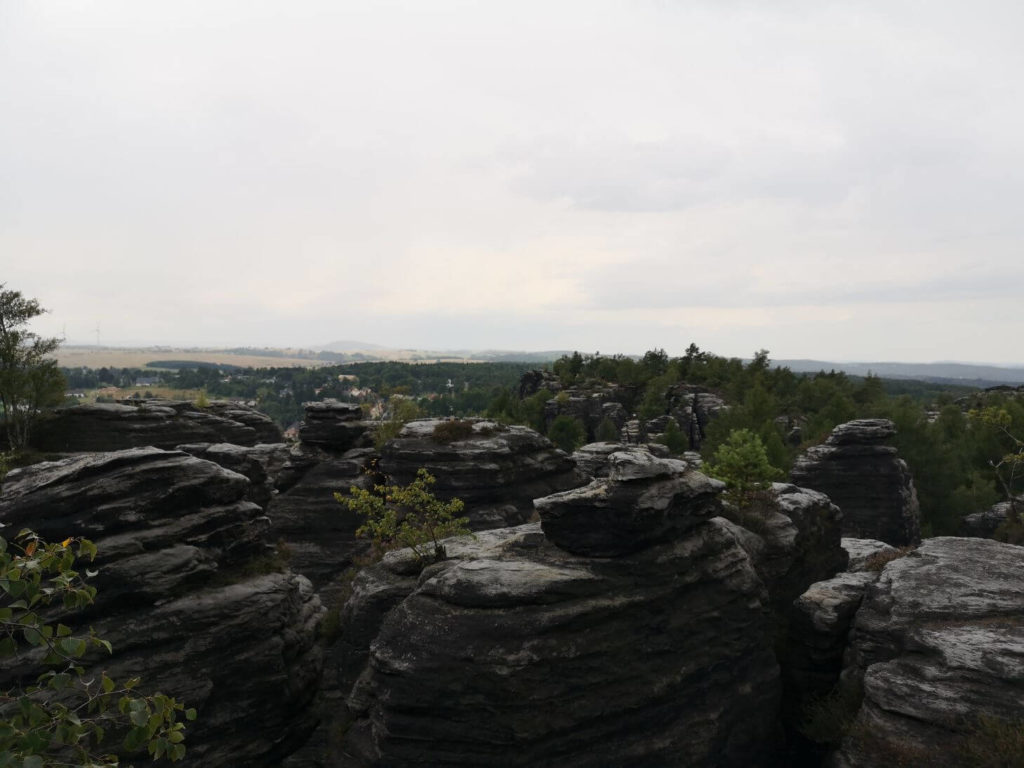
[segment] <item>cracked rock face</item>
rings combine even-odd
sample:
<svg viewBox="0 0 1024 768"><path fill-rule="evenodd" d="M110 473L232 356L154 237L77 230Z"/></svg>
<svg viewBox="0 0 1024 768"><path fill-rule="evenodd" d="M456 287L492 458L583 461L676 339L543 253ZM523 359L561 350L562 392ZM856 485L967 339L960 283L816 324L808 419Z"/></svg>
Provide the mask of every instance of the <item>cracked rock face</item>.
<svg viewBox="0 0 1024 768"><path fill-rule="evenodd" d="M792 483L825 493L843 512L843 534L848 537L877 539L894 546L915 544L920 541L919 507L912 478L905 462L897 456L896 449L883 443L896 433L891 421L883 419L862 419L838 425L824 444L812 447L797 458L791 473Z"/></svg>
<svg viewBox="0 0 1024 768"><path fill-rule="evenodd" d="M677 538L619 558L591 558L567 552L547 539L537 524L490 531L446 542L450 559L411 573L406 551L393 553L358 577L343 619L342 636L349 638L347 678L356 681L348 698L349 720L343 743L335 746L333 766L395 766L757 766L771 763L779 692L777 667L770 644L763 586L727 522L717 519L701 523Z"/></svg>
<svg viewBox="0 0 1024 768"><path fill-rule="evenodd" d="M198 720L188 725L186 766L224 768L241 765L271 768L300 743L316 724L315 702L323 656L315 640L323 609L308 580L285 571L246 576L246 568L260 563L268 551L264 536L268 524L259 506L245 499L250 484L245 476L182 452L137 447L119 452L87 454L10 471L0 494L0 519L15 530L27 526L52 542L72 535L90 537L98 547L93 584L98 590L96 602L81 613L61 619L81 632L91 627L113 644L113 655L102 658L102 668L118 680L141 676L143 693L159 690L198 709ZM34 673L27 664L0 670L0 677Z"/></svg>
<svg viewBox="0 0 1024 768"><path fill-rule="evenodd" d="M978 717L984 715L1019 723L1024 717L1024 548L980 539L944 537L928 539L916 550L887 564L876 581L868 587L853 626L843 674L844 684L863 683L864 699L853 728L837 754L837 765L855 767L891 764L897 757L911 764L954 768L964 763L958 747L964 738L977 731Z"/></svg>

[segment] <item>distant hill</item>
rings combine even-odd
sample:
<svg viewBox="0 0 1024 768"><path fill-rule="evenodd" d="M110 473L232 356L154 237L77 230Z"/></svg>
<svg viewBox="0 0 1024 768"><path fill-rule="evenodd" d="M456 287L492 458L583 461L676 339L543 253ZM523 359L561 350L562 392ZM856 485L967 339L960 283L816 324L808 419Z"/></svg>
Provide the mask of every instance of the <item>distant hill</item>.
<svg viewBox="0 0 1024 768"><path fill-rule="evenodd" d="M865 376L870 373L883 378L896 379L910 379L947 384L951 383L985 387L1006 384L1024 384L1024 368L947 362L931 363L911 363L885 362L865 363L859 362L845 363L802 359L792 360L773 360L773 365L789 368L795 372L841 371L851 375Z"/></svg>
<svg viewBox="0 0 1024 768"><path fill-rule="evenodd" d="M385 350L386 347L375 344L350 340L338 340L313 348L318 351L339 352L363 352Z"/></svg>

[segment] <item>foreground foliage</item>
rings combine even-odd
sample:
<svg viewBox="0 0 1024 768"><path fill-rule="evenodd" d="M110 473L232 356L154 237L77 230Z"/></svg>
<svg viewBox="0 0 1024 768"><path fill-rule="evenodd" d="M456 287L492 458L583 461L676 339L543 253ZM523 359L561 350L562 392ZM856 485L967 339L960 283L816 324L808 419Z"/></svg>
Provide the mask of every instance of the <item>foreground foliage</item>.
<svg viewBox="0 0 1024 768"><path fill-rule="evenodd" d="M8 444L11 448L18 449L27 445L33 423L42 409L63 402L66 381L55 361L47 358L60 346L60 339L42 337L28 330L28 323L45 312L36 299L27 299L18 291L6 290L4 284L0 284L0 407Z"/></svg>
<svg viewBox="0 0 1024 768"><path fill-rule="evenodd" d="M371 538L375 556L380 557L386 550L410 547L420 563L424 565L446 559L447 554L441 540L454 536L470 534L467 517L457 517L464 509L464 503L458 498L445 502L436 498L430 490L437 480L425 469L420 468L415 479L406 487L388 483L375 485L371 491L352 486L347 496L339 493L334 494L337 501L364 518L365 522L356 530L356 536Z"/></svg>
<svg viewBox="0 0 1024 768"><path fill-rule="evenodd" d="M0 767L35 768L118 766L119 758L105 747L109 735L116 734L125 752L147 751L154 759L180 760L185 754L184 725L178 718L195 719L195 711L160 693L147 696L137 694L138 677L117 683L103 672L87 671L79 662L90 653L111 653L110 643L91 632L83 637L58 620L47 620L47 611L56 616L91 605L97 593L74 568L76 559L96 557L96 546L88 540L71 538L59 543L47 543L26 529L10 542L0 536L0 657L15 660L19 669L40 664L49 668L33 680L20 679L10 667L0 694Z"/></svg>

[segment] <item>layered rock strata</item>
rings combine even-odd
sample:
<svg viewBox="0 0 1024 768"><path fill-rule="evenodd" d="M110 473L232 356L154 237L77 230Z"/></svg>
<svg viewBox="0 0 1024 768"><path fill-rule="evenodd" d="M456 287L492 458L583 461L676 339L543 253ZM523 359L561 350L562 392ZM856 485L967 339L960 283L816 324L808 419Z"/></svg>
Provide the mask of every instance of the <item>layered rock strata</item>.
<svg viewBox="0 0 1024 768"><path fill-rule="evenodd" d="M612 455L612 476L580 490L537 500L543 523L484 532L446 542L449 559L420 570L408 551L395 552L360 574L343 617L346 667L342 678L356 681L348 698L349 718L333 766L764 766L774 762L779 680L770 640L765 590L731 523L715 517L717 484L680 464L635 452Z"/></svg>
<svg viewBox="0 0 1024 768"><path fill-rule="evenodd" d="M831 577L847 568L849 557L841 542L841 512L823 493L783 483L773 483L771 492L755 509L740 511L728 505L724 507L723 516L746 530L741 540L768 590L775 615L783 619L788 613L790 604L814 583Z"/></svg>
<svg viewBox="0 0 1024 768"><path fill-rule="evenodd" d="M223 442L246 446L262 443L279 443L283 440L281 432L269 417L243 405L217 400L202 409L191 402L152 400L135 405L111 403L85 404L59 410L39 421L31 440L33 448L40 451L65 453L99 451L112 451L145 446L172 449L179 444L205 442L216 443Z"/></svg>
<svg viewBox="0 0 1024 768"><path fill-rule="evenodd" d="M267 505L267 512L271 526L271 537L284 543L290 554L289 567L310 579L328 606L333 606L335 593L342 587L334 582L350 568L354 559L368 551L368 541L356 538L356 531L364 521L335 499L335 492L346 494L350 487L371 488L376 478L368 472L375 455L372 449L356 449L340 454L300 445L291 451L289 462L278 476L278 492Z"/></svg>
<svg viewBox="0 0 1024 768"><path fill-rule="evenodd" d="M198 458L213 462L225 468L244 475L250 482L245 498L265 508L276 491L277 479L290 461L290 447L284 443L261 444L256 446L240 446L228 443L193 443L180 445L175 448Z"/></svg>
<svg viewBox="0 0 1024 768"><path fill-rule="evenodd" d="M338 452L344 452L354 448L372 446L372 424L363 420L360 405L329 399L304 404L305 416L299 431L300 442L308 446L315 446Z"/></svg>
<svg viewBox="0 0 1024 768"><path fill-rule="evenodd" d="M795 484L823 492L843 511L843 534L850 537L878 539L894 546L914 544L920 540L919 507L911 475L905 462L898 457L896 449L883 443L896 434L892 421L881 419L863 419L841 424L835 428L824 444L812 447L796 459L790 478Z"/></svg>
<svg viewBox="0 0 1024 768"><path fill-rule="evenodd" d="M656 543L680 537L690 528L718 513L720 509L718 497L724 485L692 470L682 461L657 457L640 448L627 448L609 455L607 477L594 480L585 486L535 500L545 534L555 545L575 554L593 557L613 557L637 551Z"/></svg>
<svg viewBox="0 0 1024 768"><path fill-rule="evenodd" d="M437 479L432 491L441 499L457 497L463 500L470 527L476 530L522 524L533 516L533 499L582 484L586 480L578 474L572 460L535 431L521 426L506 426L484 420L469 420L473 431L464 438L449 442L436 440L434 433L438 426L449 422L442 419L427 419L407 423L397 438L390 440L382 450L380 468L396 485L406 485L414 479L419 468L425 468Z"/></svg>
<svg viewBox="0 0 1024 768"><path fill-rule="evenodd" d="M244 476L181 452L140 448L111 453L87 454L9 472L0 495L0 520L14 529L27 526L53 542L72 535L92 538L99 550L91 583L99 589L95 603L79 615L61 619L84 630L91 626L113 644L113 654L100 660L103 669L118 680L141 675L144 693L158 690L198 709L199 719L188 727L186 766L276 766L316 725L315 701L322 660L315 633L323 610L307 579L276 568L263 536L268 524L259 506L244 499L249 483Z"/></svg>
<svg viewBox="0 0 1024 768"><path fill-rule="evenodd" d="M1024 548L980 539L943 537L926 540L917 550L886 564L877 581L868 587L851 632L843 685L862 686L864 699L853 725L834 762L844 768L902 764L951 768L969 763L963 751L971 746L986 753L993 764L1018 764L1020 753L998 753L1003 746L986 729L992 723L1019 729L1024 718Z"/></svg>

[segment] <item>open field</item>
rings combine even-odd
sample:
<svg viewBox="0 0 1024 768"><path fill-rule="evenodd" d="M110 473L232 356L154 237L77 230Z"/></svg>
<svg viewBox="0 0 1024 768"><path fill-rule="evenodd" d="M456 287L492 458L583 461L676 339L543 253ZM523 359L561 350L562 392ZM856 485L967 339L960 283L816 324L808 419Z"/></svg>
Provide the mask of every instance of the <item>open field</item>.
<svg viewBox="0 0 1024 768"><path fill-rule="evenodd" d="M130 368L145 368L150 361L183 360L254 368L277 367L317 367L329 364L328 362L309 358L252 354L238 354L222 350L185 349L164 347L144 348L125 348L82 346L63 346L56 353L58 364L64 367L86 367L95 369L105 367Z"/></svg>

